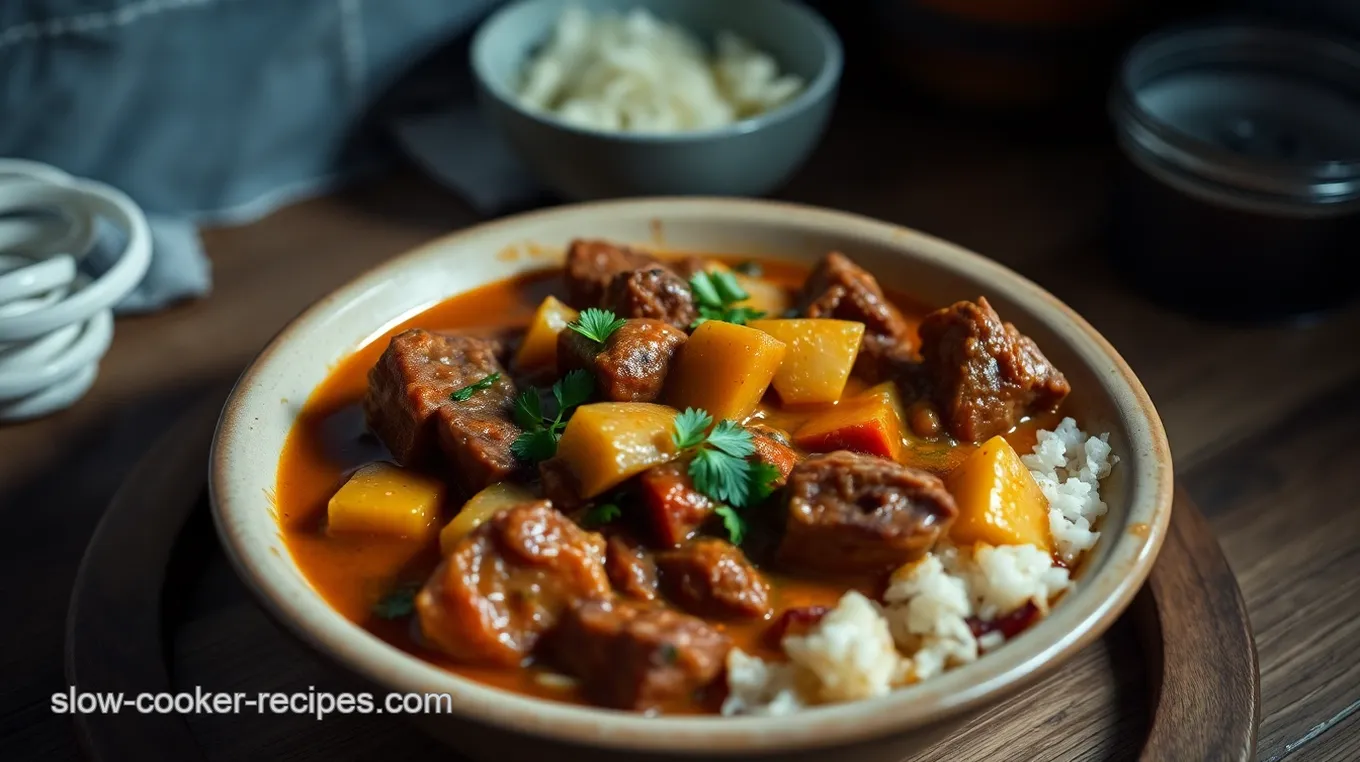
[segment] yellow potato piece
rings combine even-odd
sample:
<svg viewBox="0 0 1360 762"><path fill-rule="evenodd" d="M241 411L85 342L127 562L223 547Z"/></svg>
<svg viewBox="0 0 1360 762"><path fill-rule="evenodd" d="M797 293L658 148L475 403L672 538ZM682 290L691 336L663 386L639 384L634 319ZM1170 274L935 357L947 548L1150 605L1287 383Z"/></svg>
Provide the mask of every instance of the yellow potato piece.
<svg viewBox="0 0 1360 762"><path fill-rule="evenodd" d="M780 318L792 305L792 299L788 290L784 287L761 278L734 273L734 278L748 294L750 298L738 303L737 306L746 307L765 312L765 318Z"/></svg>
<svg viewBox="0 0 1360 762"><path fill-rule="evenodd" d="M772 385L784 404L826 403L839 401L857 356L865 328L861 322L827 319L768 319L751 321L748 326L767 333L786 344L787 348L782 362L772 381Z"/></svg>
<svg viewBox="0 0 1360 762"><path fill-rule="evenodd" d="M595 497L651 466L671 460L677 455L671 438L677 410L660 404L623 402L585 404L575 410L558 443L557 456L567 464L576 477L583 498Z"/></svg>
<svg viewBox="0 0 1360 762"><path fill-rule="evenodd" d="M515 356L513 363L517 369L528 370L545 367L552 368L556 367L558 334L571 322L578 318L578 312L550 295L543 300L534 315L524 339Z"/></svg>
<svg viewBox="0 0 1360 762"><path fill-rule="evenodd" d="M1002 436L996 436L984 443L949 475L947 484L958 505L959 513L950 531L951 538L958 544L986 543L994 546L1029 544L1051 552L1047 499L1010 444Z"/></svg>
<svg viewBox="0 0 1360 762"><path fill-rule="evenodd" d="M716 422L724 419L743 420L752 413L769 386L785 355L785 344L765 332L746 326L718 321L708 321L699 326L680 349L679 356L666 382L666 392L669 402L678 409L692 407L706 410Z"/></svg>
<svg viewBox="0 0 1360 762"><path fill-rule="evenodd" d="M441 480L385 462L375 462L359 468L328 502L328 531L335 533L372 533L420 539L427 537L436 524L445 488Z"/></svg>
<svg viewBox="0 0 1360 762"><path fill-rule="evenodd" d="M501 482L490 485L477 493L465 503L456 516L440 531L439 538L441 553L446 555L451 552L456 543L499 512L537 499L527 488L511 483Z"/></svg>

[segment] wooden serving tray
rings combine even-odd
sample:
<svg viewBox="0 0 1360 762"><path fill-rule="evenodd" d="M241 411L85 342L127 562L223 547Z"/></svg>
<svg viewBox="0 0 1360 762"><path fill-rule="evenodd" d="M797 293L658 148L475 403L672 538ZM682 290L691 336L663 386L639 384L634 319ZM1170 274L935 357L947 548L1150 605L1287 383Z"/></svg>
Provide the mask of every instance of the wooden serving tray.
<svg viewBox="0 0 1360 762"><path fill-rule="evenodd" d="M335 692L360 689L274 625L235 576L218 545L207 506L205 476L210 441L224 394L217 394L184 416L131 472L97 528L77 574L68 613L66 668L68 682L83 691L140 692ZM1237 583L1203 517L1182 491L1177 493L1171 528L1151 577L1131 608L1104 637L1040 683L1002 703L967 730L934 746L917 760L945 760L1254 760L1260 706L1257 661L1251 628ZM127 711L116 714L77 714L75 719L86 755L99 762L288 759L294 761L457 759L398 716L333 714L321 720L303 714L140 714Z"/></svg>

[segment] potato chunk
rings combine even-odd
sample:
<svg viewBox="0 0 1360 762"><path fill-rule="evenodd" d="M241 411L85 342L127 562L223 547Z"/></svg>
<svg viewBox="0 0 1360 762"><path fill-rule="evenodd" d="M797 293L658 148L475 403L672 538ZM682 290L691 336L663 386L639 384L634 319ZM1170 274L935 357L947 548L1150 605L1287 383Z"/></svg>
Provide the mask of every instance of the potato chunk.
<svg viewBox="0 0 1360 762"><path fill-rule="evenodd" d="M843 400L836 406L807 421L794 435L793 442L798 447L813 452L828 452L845 450L898 460L901 453L903 437L902 409L896 386L890 381L873 387L858 395Z"/></svg>
<svg viewBox="0 0 1360 762"><path fill-rule="evenodd" d="M673 406L680 409L691 407L704 409L717 421L724 419L743 420L752 413L769 386L785 355L785 344L767 333L745 326L719 321L708 321L697 327L681 350L667 380L667 397Z"/></svg>
<svg viewBox="0 0 1360 762"><path fill-rule="evenodd" d="M1011 545L1033 545L1045 550L1051 550L1047 499L1010 444L1002 436L995 436L983 444L948 476L947 485L955 498L959 512L950 532L951 538L958 544L986 543L994 546Z"/></svg>
<svg viewBox="0 0 1360 762"><path fill-rule="evenodd" d="M651 403L611 402L584 405L576 409L564 431L558 445L557 457L564 462L576 478L581 497L587 499L594 497L652 466L673 459L676 454L672 436L677 411L667 406Z"/></svg>
<svg viewBox="0 0 1360 762"><path fill-rule="evenodd" d="M765 312L767 318L779 318L792 307L793 301L788 289L778 284L756 277L734 273L734 279L749 295L748 299L735 305Z"/></svg>
<svg viewBox="0 0 1360 762"><path fill-rule="evenodd" d="M420 539L426 538L435 526L445 487L440 480L385 462L374 462L359 468L328 502L328 531L343 533L365 532Z"/></svg>
<svg viewBox="0 0 1360 762"><path fill-rule="evenodd" d="M525 487L507 482L501 482L490 485L474 495L465 503L457 514L440 532L439 539L442 554L446 555L451 552L458 541L499 512L518 505L534 502L537 498Z"/></svg>
<svg viewBox="0 0 1360 762"><path fill-rule="evenodd" d="M514 366L520 370L532 370L542 368L555 368L557 363L557 346L558 336L567 324L577 319L578 312L549 294L542 302L535 313L523 341L514 358Z"/></svg>
<svg viewBox="0 0 1360 762"><path fill-rule="evenodd" d="M772 381L772 385L784 404L830 403L839 400L856 359L865 329L864 323L830 319L771 319L751 321L748 326L767 333L786 344L787 348L784 358Z"/></svg>

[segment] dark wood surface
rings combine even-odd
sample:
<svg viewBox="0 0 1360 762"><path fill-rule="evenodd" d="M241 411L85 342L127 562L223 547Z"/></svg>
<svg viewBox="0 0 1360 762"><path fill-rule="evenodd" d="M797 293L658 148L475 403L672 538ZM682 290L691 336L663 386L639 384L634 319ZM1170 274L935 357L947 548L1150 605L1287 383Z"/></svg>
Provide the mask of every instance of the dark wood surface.
<svg viewBox="0 0 1360 762"><path fill-rule="evenodd" d="M1247 762L1254 758L1259 702L1256 656L1244 604L1231 571L1206 521L1182 489L1178 491L1170 532L1151 577L1128 615L1103 639L1036 684L999 704L992 712L918 757L919 762L971 759L1138 759L1147 762L1183 759ZM206 458L223 392L207 394L157 442L120 487L94 535L75 581L66 642L67 679L85 690L121 693L187 691L202 680L222 681L222 662L242 663L243 688L267 678L271 689L300 692L312 686L345 688L317 659L300 658L288 634L261 624L260 610L240 601L247 597L215 548L199 466ZM347 753L327 753L326 758L360 759L353 749L372 747L409 762L450 758L447 752L417 734L399 717L323 722L295 717L88 714L76 717L81 743L92 762L276 758L282 755L321 760L315 749L342 741ZM141 551L129 559L124 550L133 544ZM212 741L198 745L195 735Z"/></svg>
<svg viewBox="0 0 1360 762"><path fill-rule="evenodd" d="M1105 263L1104 221L1111 152L1102 140L1058 135L1037 138L929 114L888 117L877 107L842 108L824 146L781 196L854 211L923 229L984 253L1040 282L1083 314L1118 347L1148 388L1168 428L1180 483L1202 508L1238 576L1256 634L1262 681L1260 759L1354 759L1360 752L1360 662L1353 654L1360 623L1360 539L1357 431L1360 427L1360 309L1350 308L1307 325L1246 328L1205 324L1155 307L1120 286ZM205 234L216 275L213 296L154 316L122 320L93 391L77 407L46 419L0 430L0 517L8 544L0 562L6 580L0 600L8 618L0 639L0 758L70 760L79 756L72 719L50 713L49 696L66 688L62 655L64 617L77 566L101 512L128 471L162 431L204 391L235 376L269 337L305 305L376 262L477 219L458 199L412 173L400 172L365 182L349 192L293 206L252 225ZM251 665L295 664L303 655L268 652L270 625L261 614L245 614L257 629L238 632L241 649L226 651L210 636L219 621L208 615L178 637L188 680L216 690L268 690L292 673L255 672ZM1064 743L1026 749L1042 759L1108 759L1127 726L1120 717L1075 728ZM202 718L199 742L226 760L244 741L218 718ZM363 745L361 721L322 751L376 759L383 749ZM283 757L304 758L282 729L275 740ZM224 599L234 595L229 572L217 591ZM1091 670L1099 680L1128 665ZM221 605L254 608L244 597ZM1072 706L1060 723L1082 714Z"/></svg>

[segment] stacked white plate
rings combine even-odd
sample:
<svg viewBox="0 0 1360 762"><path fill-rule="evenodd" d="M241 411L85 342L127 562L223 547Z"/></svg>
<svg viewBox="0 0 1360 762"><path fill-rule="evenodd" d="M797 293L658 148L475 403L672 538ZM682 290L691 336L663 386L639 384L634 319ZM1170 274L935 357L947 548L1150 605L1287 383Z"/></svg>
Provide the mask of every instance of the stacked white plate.
<svg viewBox="0 0 1360 762"><path fill-rule="evenodd" d="M134 288L145 274L151 257L151 238L144 214L125 194L102 183L76 178L45 164L0 158L0 422L34 418L68 406L85 394L97 375L99 362L109 347L113 331L112 307ZM96 278L86 275L78 265L97 243L100 219L122 230L126 242L111 266Z"/></svg>

